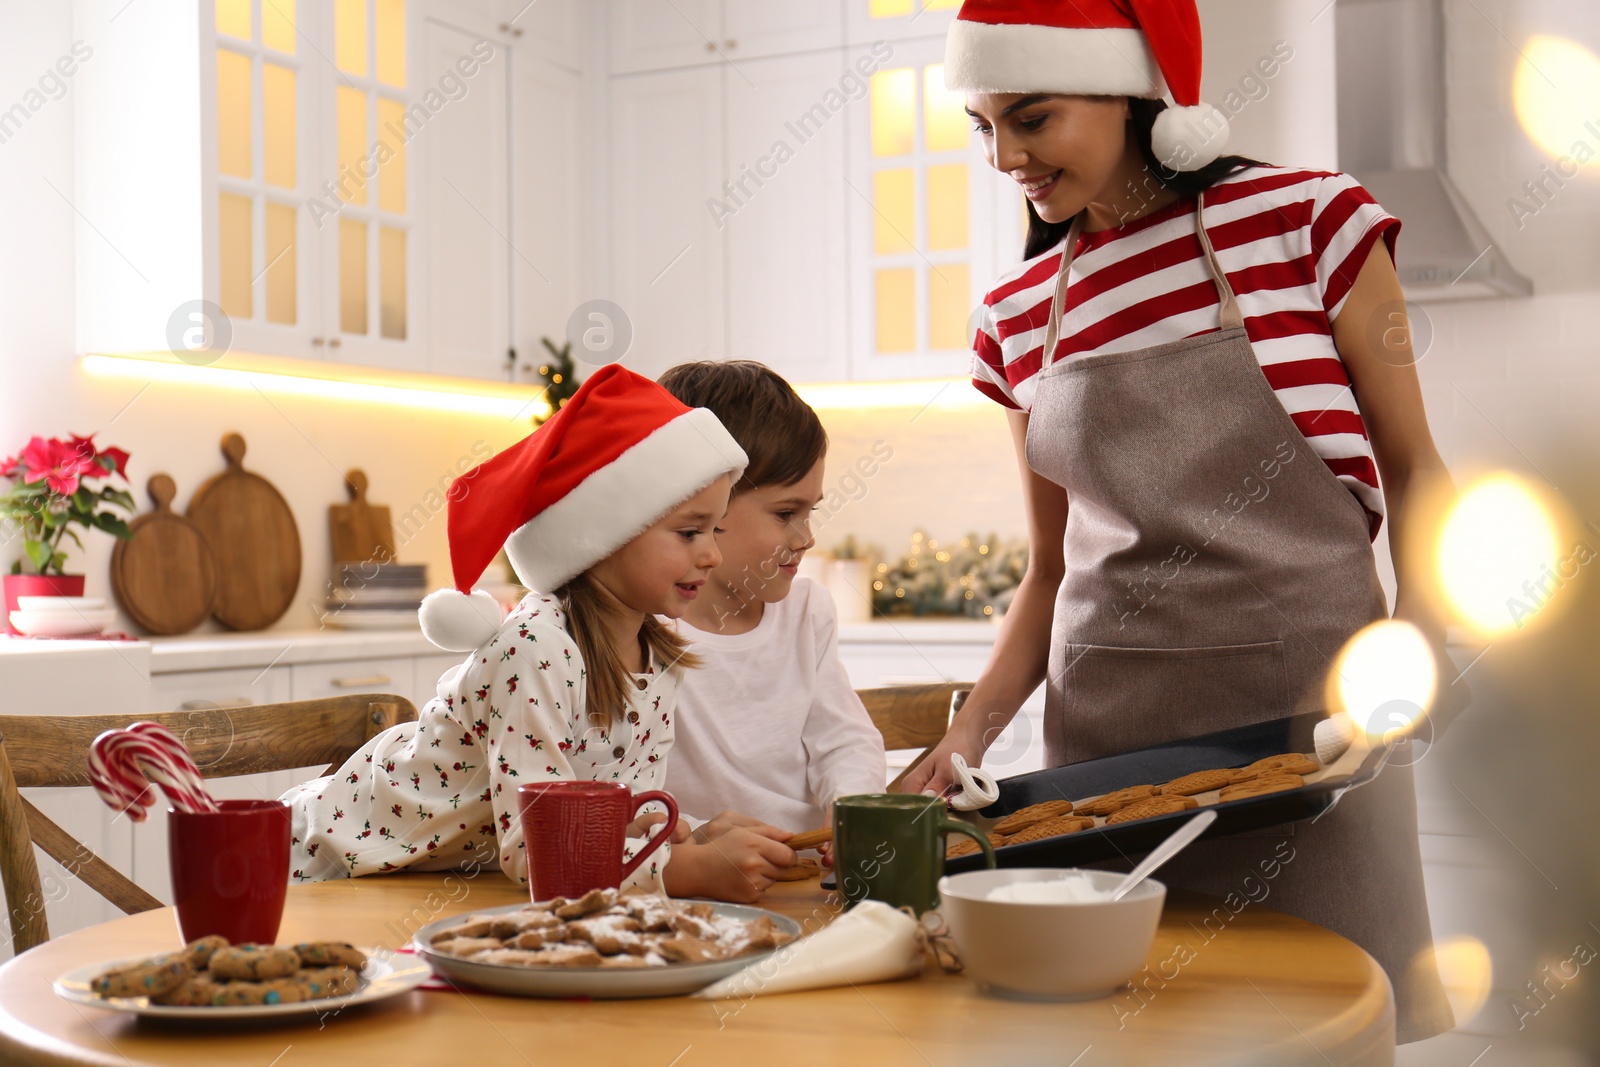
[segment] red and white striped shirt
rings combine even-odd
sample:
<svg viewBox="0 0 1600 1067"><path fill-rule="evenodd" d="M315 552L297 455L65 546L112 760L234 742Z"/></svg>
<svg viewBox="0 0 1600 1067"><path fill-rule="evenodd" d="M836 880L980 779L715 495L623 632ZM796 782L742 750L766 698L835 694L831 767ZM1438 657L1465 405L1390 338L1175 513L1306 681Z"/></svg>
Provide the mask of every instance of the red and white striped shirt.
<svg viewBox="0 0 1600 1067"><path fill-rule="evenodd" d="M1368 512L1371 537L1376 537L1385 510L1372 450L1348 374L1333 343L1331 328L1374 242L1382 236L1392 259L1399 224L1349 175L1260 165L1236 172L1206 191L1205 223L1219 261L1236 294L1250 342L1270 386L1313 449ZM1082 234L1070 270L1055 361L1086 354L1135 350L1218 330L1219 301L1194 228L1194 198L1184 198L1122 226ZM985 298L986 311L975 339L972 375L975 388L1009 408L1030 410L1041 364L1046 325L1062 252L1059 246L1004 273Z"/></svg>

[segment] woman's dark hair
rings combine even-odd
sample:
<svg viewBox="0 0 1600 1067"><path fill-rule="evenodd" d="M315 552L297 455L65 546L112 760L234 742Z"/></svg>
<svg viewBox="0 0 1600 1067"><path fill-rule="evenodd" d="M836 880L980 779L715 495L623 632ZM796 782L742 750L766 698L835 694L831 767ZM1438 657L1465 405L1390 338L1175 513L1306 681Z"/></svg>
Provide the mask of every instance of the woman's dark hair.
<svg viewBox="0 0 1600 1067"><path fill-rule="evenodd" d="M1126 127L1137 145L1149 172L1162 187L1190 197L1206 190L1223 178L1245 167L1261 165L1260 161L1238 155L1222 156L1203 167L1192 171L1172 170L1156 157L1152 144L1152 132L1155 119L1167 106L1163 100L1129 97L1130 117ZM1053 248L1065 238L1072 220L1055 223L1046 222L1036 213L1032 201L1027 201L1028 223L1023 259L1031 259Z"/></svg>
<svg viewBox="0 0 1600 1067"><path fill-rule="evenodd" d="M748 456L749 463L739 482L733 488L733 494L764 486L793 484L803 478L826 453L827 435L815 411L800 398L785 379L761 363L743 360L690 362L673 367L661 376L658 383L685 405L710 409Z"/></svg>

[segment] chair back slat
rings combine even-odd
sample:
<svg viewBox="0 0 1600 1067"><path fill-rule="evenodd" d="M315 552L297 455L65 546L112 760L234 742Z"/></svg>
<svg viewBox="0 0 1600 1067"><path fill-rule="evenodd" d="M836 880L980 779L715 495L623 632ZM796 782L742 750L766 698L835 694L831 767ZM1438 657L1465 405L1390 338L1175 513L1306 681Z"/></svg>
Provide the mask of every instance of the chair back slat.
<svg viewBox="0 0 1600 1067"><path fill-rule="evenodd" d="M413 706L405 698L378 694L352 694L318 700L280 704L128 715L74 716L0 716L0 736L4 739L14 778L19 788L88 786L87 757L90 742L101 732L140 721L160 722L180 738L206 777L227 777L278 770L339 764L384 728L417 715Z"/></svg>

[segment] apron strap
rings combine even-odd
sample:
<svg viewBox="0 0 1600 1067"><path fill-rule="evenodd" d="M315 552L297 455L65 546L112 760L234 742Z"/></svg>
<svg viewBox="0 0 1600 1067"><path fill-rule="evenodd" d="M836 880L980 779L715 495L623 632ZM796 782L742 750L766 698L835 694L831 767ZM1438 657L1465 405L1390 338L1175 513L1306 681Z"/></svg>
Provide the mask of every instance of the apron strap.
<svg viewBox="0 0 1600 1067"><path fill-rule="evenodd" d="M1203 221L1204 193L1198 194L1195 212L1197 236L1205 254L1212 278L1218 292L1220 304L1220 330L1243 329L1242 316L1233 290L1218 260Z"/></svg>
<svg viewBox="0 0 1600 1067"><path fill-rule="evenodd" d="M1076 246L1082 228L1083 216L1081 211L1073 220L1066 236L1047 323L1040 369L1049 368L1054 361L1070 268L1075 258ZM1221 331L1243 328L1242 316L1233 290L1218 260L1203 222L1204 192L1198 194L1195 210L1196 232L1220 300L1219 318Z"/></svg>

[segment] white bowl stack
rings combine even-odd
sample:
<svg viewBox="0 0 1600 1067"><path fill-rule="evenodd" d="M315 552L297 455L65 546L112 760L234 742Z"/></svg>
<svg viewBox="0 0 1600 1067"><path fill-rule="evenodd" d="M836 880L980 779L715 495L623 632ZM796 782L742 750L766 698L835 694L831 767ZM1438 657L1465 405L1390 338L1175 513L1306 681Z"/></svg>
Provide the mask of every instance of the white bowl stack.
<svg viewBox="0 0 1600 1067"><path fill-rule="evenodd" d="M87 597L22 596L17 598L18 608L9 615L12 627L25 636L61 638L93 636L101 633L115 622L116 610L108 608L103 598Z"/></svg>

